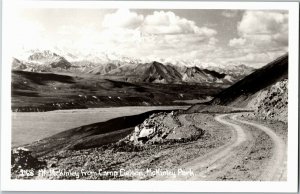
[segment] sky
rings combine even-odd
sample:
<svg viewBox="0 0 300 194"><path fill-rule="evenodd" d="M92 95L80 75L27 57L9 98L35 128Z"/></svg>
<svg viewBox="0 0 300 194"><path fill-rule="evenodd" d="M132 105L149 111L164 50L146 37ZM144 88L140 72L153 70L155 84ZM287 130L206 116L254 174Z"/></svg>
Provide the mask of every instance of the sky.
<svg viewBox="0 0 300 194"><path fill-rule="evenodd" d="M188 61L206 64L221 65L243 64L258 68L288 51L288 11L275 10L184 10L122 9L100 9L29 8L16 11L11 21L12 33L12 44L16 51L34 49L47 49L51 50L56 48L73 53L80 53L85 54L101 52L106 53L116 53L117 55L135 58L143 60L157 60L163 62L169 62Z"/></svg>

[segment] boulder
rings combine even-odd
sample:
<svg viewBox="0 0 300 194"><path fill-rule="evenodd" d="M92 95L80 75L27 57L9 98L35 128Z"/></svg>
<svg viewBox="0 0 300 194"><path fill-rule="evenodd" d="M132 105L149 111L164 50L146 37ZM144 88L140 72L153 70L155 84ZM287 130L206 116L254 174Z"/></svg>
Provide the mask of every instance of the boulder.
<svg viewBox="0 0 300 194"><path fill-rule="evenodd" d="M143 127L138 136L139 138L143 138L147 137L151 135L155 132L155 128L149 128Z"/></svg>

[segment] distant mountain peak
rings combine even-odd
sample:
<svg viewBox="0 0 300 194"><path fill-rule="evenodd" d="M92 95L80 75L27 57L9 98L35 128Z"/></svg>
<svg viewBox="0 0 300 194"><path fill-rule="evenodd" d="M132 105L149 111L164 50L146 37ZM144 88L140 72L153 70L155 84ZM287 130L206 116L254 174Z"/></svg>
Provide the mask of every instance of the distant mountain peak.
<svg viewBox="0 0 300 194"><path fill-rule="evenodd" d="M55 57L64 58L55 53L50 51L51 50L43 50L45 51L41 51L35 52L28 57L28 60L32 61L45 60L52 58L57 58Z"/></svg>
<svg viewBox="0 0 300 194"><path fill-rule="evenodd" d="M184 60L174 60L173 63L167 60L159 59L152 59L142 60L132 57L123 56L116 53L110 53L94 51L95 52L75 51L56 48L53 50L37 50L24 51L22 57L18 58L25 65L21 65L15 61L15 67L38 72L42 71L46 72L57 71L67 71L79 73L88 73L100 75L111 76L116 79L121 79L127 81L131 81L136 82L140 81L166 83L190 83L213 84L213 83L229 85L249 74L253 69L243 64L236 66L224 67L221 65L207 66L207 64L202 64L200 60L192 60L188 61Z"/></svg>
<svg viewBox="0 0 300 194"><path fill-rule="evenodd" d="M163 64L157 61L153 61L152 64L155 65L156 64L161 65Z"/></svg>
<svg viewBox="0 0 300 194"><path fill-rule="evenodd" d="M48 72L52 71L53 68L58 68L66 70L73 66L72 65L72 64L63 57L49 50L42 50L44 51L36 50L32 50L30 55L28 56L27 60L21 61L20 60L15 58L13 62L13 69L24 70L24 71L43 72Z"/></svg>

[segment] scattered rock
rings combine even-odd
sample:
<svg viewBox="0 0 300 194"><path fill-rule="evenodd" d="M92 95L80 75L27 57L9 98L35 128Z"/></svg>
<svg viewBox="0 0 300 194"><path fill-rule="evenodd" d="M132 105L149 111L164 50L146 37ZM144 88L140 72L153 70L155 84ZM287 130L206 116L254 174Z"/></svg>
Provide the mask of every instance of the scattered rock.
<svg viewBox="0 0 300 194"><path fill-rule="evenodd" d="M154 144L166 142L182 142L195 140L202 136L204 132L203 130L198 128L193 125L187 126L182 126L178 119L176 112L172 111L171 113L167 113L163 112L150 115L148 119L147 119L141 124L135 127L134 132L126 138L135 145Z"/></svg>
<svg viewBox="0 0 300 194"><path fill-rule="evenodd" d="M32 170L32 169L36 170L42 168L46 166L46 162L42 161L40 161L32 156L31 151L28 150L28 149L21 147L17 147L19 148L14 148L11 152L11 165L12 163L11 170L12 174L20 174L20 171L23 170Z"/></svg>
<svg viewBox="0 0 300 194"><path fill-rule="evenodd" d="M251 103L247 105L255 109L255 116L260 118L264 120L274 120L281 121L285 123L287 123L288 106L288 80L286 79L281 81L280 81L273 85L267 89L257 94L256 98Z"/></svg>

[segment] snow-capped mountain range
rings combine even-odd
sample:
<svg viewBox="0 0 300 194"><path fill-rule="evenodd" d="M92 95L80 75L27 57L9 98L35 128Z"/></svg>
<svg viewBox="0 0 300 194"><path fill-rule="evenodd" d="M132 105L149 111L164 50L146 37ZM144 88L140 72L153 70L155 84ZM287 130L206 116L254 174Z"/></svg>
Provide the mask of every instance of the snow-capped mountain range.
<svg viewBox="0 0 300 194"><path fill-rule="evenodd" d="M144 82L167 83L220 83L231 84L251 73L255 69L244 65L232 65L225 68L224 66L208 66L197 61L179 61L171 63L167 62L162 63L158 61L147 61L118 55L115 53L89 53L85 54L81 53L73 53L63 50L58 49L54 52L49 50L35 50L25 51L20 55L13 57L12 69L18 70L40 72L72 72L93 74L98 75L113 76L126 81L133 82Z"/></svg>

